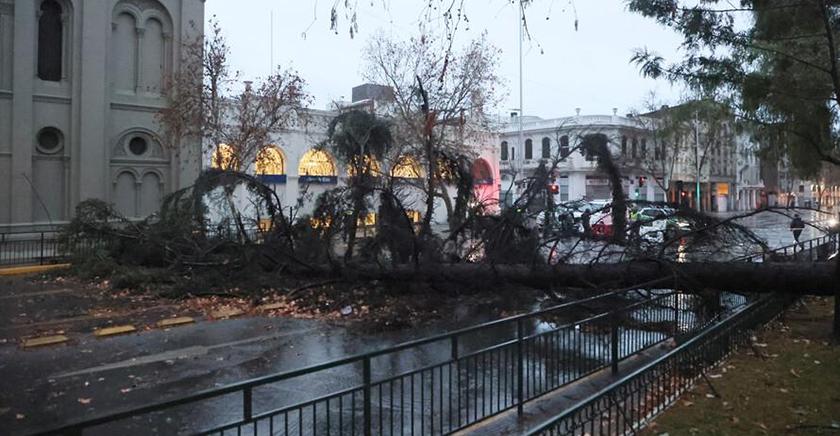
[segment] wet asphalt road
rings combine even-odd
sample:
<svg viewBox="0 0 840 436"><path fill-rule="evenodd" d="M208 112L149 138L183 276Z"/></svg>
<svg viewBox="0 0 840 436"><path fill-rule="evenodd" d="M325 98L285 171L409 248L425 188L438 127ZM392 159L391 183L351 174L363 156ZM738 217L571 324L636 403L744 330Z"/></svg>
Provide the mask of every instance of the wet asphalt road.
<svg viewBox="0 0 840 436"><path fill-rule="evenodd" d="M425 327L378 334L356 332L349 328L315 320L257 317L215 321L203 320L191 325L98 339L89 334L73 334L68 344L24 351L10 340L0 345L0 435L26 434L101 415L161 401L255 377L303 367L490 320L490 308L462 308L453 319ZM179 422L203 422L219 424L241 417L241 398L224 397L218 401L201 404L201 410L176 412L184 416L153 420L155 427L148 427L144 421L120 424L120 434L180 434ZM361 382L359 368L346 366L327 374L272 385L269 402L276 407L301 401ZM442 356L448 356L449 344L440 343L381 360L374 365L374 373L392 374L433 363ZM68 296L58 293L52 296L60 303L69 303ZM50 305L50 295L39 299L41 304ZM484 339L475 337L473 346L481 346ZM112 434L112 430L106 429L100 434Z"/></svg>

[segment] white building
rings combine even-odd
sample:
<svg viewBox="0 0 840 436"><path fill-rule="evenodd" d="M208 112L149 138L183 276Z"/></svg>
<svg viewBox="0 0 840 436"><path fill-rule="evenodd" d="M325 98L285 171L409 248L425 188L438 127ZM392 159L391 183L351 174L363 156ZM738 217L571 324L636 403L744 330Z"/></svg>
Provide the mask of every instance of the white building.
<svg viewBox="0 0 840 436"><path fill-rule="evenodd" d="M69 219L76 204L85 199L98 198L113 203L128 217L146 216L158 209L162 196L193 181L200 167L198 143L192 148L184 144L179 151L163 146L157 134L156 112L167 103L162 91L167 78L179 68L180 50L183 41L194 38L204 20L204 0L0 0L0 229L23 229L42 224L59 224Z"/></svg>
<svg viewBox="0 0 840 436"><path fill-rule="evenodd" d="M271 142L263 147L252 162L245 162L241 170L247 173L259 175L262 180L273 188L285 210L294 212L298 217L311 214L318 196L327 191L346 184L349 175L347 166L330 154L327 147L317 147L327 140L327 129L331 120L339 114L338 110L307 109L298 121L284 129L271 135ZM422 189L427 165L420 159L391 152L382 162L375 162L374 167L384 175L394 176L401 187L402 200L406 209L417 219L425 214L426 194ZM496 136L489 133L484 137L470 139L468 145L473 159L472 174L474 179L476 199L489 206L490 212L498 206L499 164L498 149L494 145ZM205 146L203 161L208 168L226 160L216 153L223 153L226 145ZM448 207L446 199L436 198L433 224L444 227L447 223ZM249 205L246 196L239 195L237 208L248 211ZM448 197L454 201L456 187L447 185ZM376 214L365 219L368 224L376 223ZM366 106L362 101L355 101L354 106ZM356 90L370 85L354 88L354 95L359 94Z"/></svg>
<svg viewBox="0 0 840 436"><path fill-rule="evenodd" d="M501 197L504 204L509 204L524 192L524 180L532 176L542 161L550 166L557 157L562 158L553 174L553 183L557 185L556 201L561 202L607 199L611 198L610 185L606 175L598 169L596 159L585 152L584 141L600 141L607 144L620 168L624 179L624 191L630 200L655 201L665 201L665 181L662 177L661 162L664 158L661 148L651 140L651 132L640 119L615 115L581 115L551 119L543 119L536 117L522 117L522 138L519 134L519 118L515 115L502 125L500 136L500 165L502 174Z"/></svg>

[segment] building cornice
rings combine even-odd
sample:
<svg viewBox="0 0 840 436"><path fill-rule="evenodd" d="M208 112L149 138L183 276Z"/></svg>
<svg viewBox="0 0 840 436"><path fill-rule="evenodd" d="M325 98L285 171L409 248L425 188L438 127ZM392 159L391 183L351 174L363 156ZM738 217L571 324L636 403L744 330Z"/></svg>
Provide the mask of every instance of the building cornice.
<svg viewBox="0 0 840 436"><path fill-rule="evenodd" d="M55 103L62 104L71 104L71 98L64 96L49 95L43 94L36 94L32 97L35 102Z"/></svg>
<svg viewBox="0 0 840 436"><path fill-rule="evenodd" d="M110 105L111 109L120 110L145 112L156 113L166 108L164 106L158 105L138 104L126 103L122 103L112 102Z"/></svg>

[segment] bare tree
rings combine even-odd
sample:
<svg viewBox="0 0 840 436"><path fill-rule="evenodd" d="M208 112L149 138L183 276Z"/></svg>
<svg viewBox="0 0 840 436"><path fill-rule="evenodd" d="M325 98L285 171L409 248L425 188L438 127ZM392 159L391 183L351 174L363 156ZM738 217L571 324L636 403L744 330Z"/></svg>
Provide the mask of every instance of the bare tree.
<svg viewBox="0 0 840 436"><path fill-rule="evenodd" d="M166 90L169 104L157 114L157 119L165 133L166 141L173 148L187 138L199 139L207 147L216 148L220 143L227 146L226 152L214 154L213 165L218 168L237 170L251 162L266 143L270 134L301 120L302 110L311 99L305 90L305 82L295 71L278 68L272 74L256 83L241 81L238 72L233 71L229 64L230 49L217 20L210 19L211 32L206 38L202 36L185 43L182 50L182 68L167 82Z"/></svg>
<svg viewBox="0 0 840 436"><path fill-rule="evenodd" d="M385 112L394 119L394 135L396 141L406 145L406 152L421 159L426 168L425 177L426 210L422 221L421 235L430 236L435 198L447 197L446 185L449 174L440 164L449 161L457 161L463 156L473 157L473 149L466 145L471 139L488 131L491 124L490 111L501 99L498 91L500 79L496 72L499 51L482 36L459 51L449 53L446 42L427 35L400 41L379 33L370 40L364 56L368 66L364 76L368 81L393 87L394 98L390 105L385 107Z"/></svg>

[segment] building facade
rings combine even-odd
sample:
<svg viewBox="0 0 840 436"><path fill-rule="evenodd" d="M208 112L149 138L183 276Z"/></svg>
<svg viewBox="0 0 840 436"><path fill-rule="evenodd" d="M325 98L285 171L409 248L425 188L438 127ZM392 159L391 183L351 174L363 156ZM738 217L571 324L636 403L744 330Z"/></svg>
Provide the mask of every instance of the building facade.
<svg viewBox="0 0 840 436"><path fill-rule="evenodd" d="M71 218L76 203L91 198L107 200L127 217L143 217L157 210L164 195L192 182L200 169L200 144L165 145L158 134L160 129L154 115L167 103L164 93L166 81L180 66L182 44L200 35L204 19L204 0L0 0L0 228L21 229L60 224Z"/></svg>
<svg viewBox="0 0 840 436"><path fill-rule="evenodd" d="M330 153L329 147L324 145L328 138L327 134L329 123L345 109L376 110L374 100L390 92L387 87L367 84L353 88L354 102L341 104L334 110L306 109L291 125L270 135L270 142L260 149L253 160L242 164L241 171L258 176L273 189L287 213L300 217L312 214L318 196L337 187L346 186L350 174L348 166ZM399 147L393 146L382 161L372 162L372 169L384 177L393 177L403 205L414 219L418 220L426 211L425 177L427 165L422 159L402 153ZM465 139L467 152L472 160L471 172L473 177L475 198L491 213L498 207L499 160L495 134L488 133ZM445 185L448 199L436 198L433 222L440 229L447 224L448 214L456 195L456 186ZM203 161L206 167L217 167L228 160L223 157L227 144L205 144ZM246 194L243 192L237 195L237 208L246 216L259 215L259 211L253 210ZM365 219L367 225L374 225L378 217L375 212ZM225 217L224 212L211 213L211 222ZM376 210L376 199L372 198L371 210Z"/></svg>
<svg viewBox="0 0 840 436"><path fill-rule="evenodd" d="M633 117L613 115L581 115L551 119L543 119L536 117L523 117L521 139L519 134L520 119L515 115L501 125L499 146L500 154L501 184L499 188L503 204L509 205L524 192L528 179L532 177L540 165L555 166L550 181L556 186L555 203L563 203L577 201L608 200L612 197L609 181L604 173L598 169L595 157L586 152L585 142L589 141L605 143L609 149L623 176L623 189L629 199L645 201L665 201L666 181L663 177L663 163L665 157L660 146L652 140L652 133L642 120Z"/></svg>

